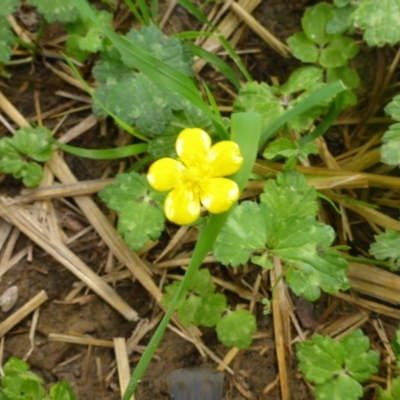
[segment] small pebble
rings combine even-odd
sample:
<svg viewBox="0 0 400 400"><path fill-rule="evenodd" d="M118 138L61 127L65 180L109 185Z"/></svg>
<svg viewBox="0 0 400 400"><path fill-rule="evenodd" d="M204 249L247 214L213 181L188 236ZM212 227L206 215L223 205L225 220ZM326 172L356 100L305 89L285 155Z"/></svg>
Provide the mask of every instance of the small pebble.
<svg viewBox="0 0 400 400"><path fill-rule="evenodd" d="M18 287L16 286L12 286L6 290L0 297L0 305L1 309L3 312L7 312L11 310L15 304L18 298Z"/></svg>

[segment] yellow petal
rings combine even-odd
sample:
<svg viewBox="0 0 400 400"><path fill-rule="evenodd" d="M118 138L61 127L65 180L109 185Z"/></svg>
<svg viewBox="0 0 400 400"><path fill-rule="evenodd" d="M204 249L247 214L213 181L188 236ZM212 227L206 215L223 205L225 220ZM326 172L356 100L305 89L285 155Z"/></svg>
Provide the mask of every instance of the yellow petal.
<svg viewBox="0 0 400 400"><path fill-rule="evenodd" d="M175 146L176 146L176 151L180 159L188 168L192 166L197 166L199 162L203 164L211 145L211 139L209 135L204 131L198 128L188 128L181 131L177 138Z"/></svg>
<svg viewBox="0 0 400 400"><path fill-rule="evenodd" d="M243 158L241 155L239 146L235 142L231 141L222 141L212 146L208 154L208 159L210 163L212 176L217 177L225 176L233 174L239 170L243 163Z"/></svg>
<svg viewBox="0 0 400 400"><path fill-rule="evenodd" d="M147 174L147 179L149 183L155 190L162 191L167 191L171 189L176 185L178 180L185 168L183 164L178 161L171 158L161 158L155 162L151 165Z"/></svg>
<svg viewBox="0 0 400 400"><path fill-rule="evenodd" d="M200 198L202 203L206 209L212 213L216 214L224 212L231 208L234 203L238 200L239 196L239 189L236 183L230 179L222 178L214 178L209 180L202 184Z"/></svg>
<svg viewBox="0 0 400 400"><path fill-rule="evenodd" d="M183 187L177 187L170 192L167 196L164 205L164 209L166 217L171 221L177 224L182 225L186 225L195 222L200 216L201 206L199 197L193 191L187 190Z"/></svg>

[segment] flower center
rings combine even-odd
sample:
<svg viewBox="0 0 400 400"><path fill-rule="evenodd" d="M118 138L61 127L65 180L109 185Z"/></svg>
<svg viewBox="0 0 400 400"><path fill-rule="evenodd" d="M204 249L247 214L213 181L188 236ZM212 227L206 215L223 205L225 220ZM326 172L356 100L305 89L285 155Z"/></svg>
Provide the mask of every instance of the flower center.
<svg viewBox="0 0 400 400"><path fill-rule="evenodd" d="M199 194L203 183L211 178L211 169L205 160L200 160L196 159L191 162L182 172L179 180L179 184L185 186L189 190Z"/></svg>

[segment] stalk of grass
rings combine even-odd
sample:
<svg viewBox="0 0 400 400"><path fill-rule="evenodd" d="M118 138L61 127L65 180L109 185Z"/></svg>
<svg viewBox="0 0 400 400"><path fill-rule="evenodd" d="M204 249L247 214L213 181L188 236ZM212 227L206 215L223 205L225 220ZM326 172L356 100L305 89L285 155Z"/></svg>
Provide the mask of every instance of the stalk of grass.
<svg viewBox="0 0 400 400"><path fill-rule="evenodd" d="M137 20L141 25L145 25L145 21L144 20L138 11L136 7L133 3L132 0L125 0L125 3L131 12Z"/></svg>
<svg viewBox="0 0 400 400"><path fill-rule="evenodd" d="M208 19L203 13L193 2L186 0L178 0L178 3L184 7L188 12L195 16L198 20L207 25L210 27L215 28L215 27Z"/></svg>
<svg viewBox="0 0 400 400"><path fill-rule="evenodd" d="M123 158L141 154L145 153L147 150L147 144L143 143L135 144L116 148L108 149L86 149L64 144L52 138L51 137L50 142L55 145L62 150L71 154L82 157L91 159L102 160L109 160Z"/></svg>
<svg viewBox="0 0 400 400"><path fill-rule="evenodd" d="M148 25L151 23L150 13L147 5L145 0L137 0L137 3L138 5L144 20L145 24Z"/></svg>
<svg viewBox="0 0 400 400"><path fill-rule="evenodd" d="M228 211L224 213L216 215L211 215L205 227L201 232L193 253L189 266L173 298L171 303L157 329L146 348L134 371L122 400L129 400L136 389L150 362L162 338L166 328L173 313L178 300L182 295L203 261L206 255L213 245L220 231L224 225L231 211ZM260 116L254 113L239 113L232 115L232 138L240 147L244 162L242 167L232 178L238 185L241 191L243 190L249 177L257 155L260 130L261 125Z"/></svg>

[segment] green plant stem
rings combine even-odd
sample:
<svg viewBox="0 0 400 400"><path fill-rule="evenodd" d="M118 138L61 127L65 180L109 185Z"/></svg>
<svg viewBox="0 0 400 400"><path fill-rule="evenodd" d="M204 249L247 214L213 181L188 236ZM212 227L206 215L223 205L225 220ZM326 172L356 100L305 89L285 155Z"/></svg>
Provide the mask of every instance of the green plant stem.
<svg viewBox="0 0 400 400"><path fill-rule="evenodd" d="M225 213L211 216L207 224L200 234L199 239L195 247L191 261L185 274L173 298L171 303L157 329L145 350L137 365L124 394L122 400L129 400L136 389L150 362L163 336L165 330L173 313L178 300L199 268L204 258L212 246L229 215L230 210ZM245 187L257 154L258 144L261 124L259 115L254 113L241 113L232 115L232 138L240 147L242 155L244 159L244 163L240 171L231 178L236 181L241 191Z"/></svg>
<svg viewBox="0 0 400 400"><path fill-rule="evenodd" d="M126 5L137 20L141 25L145 25L144 19L142 17L137 10L135 6L132 1L133 0L124 0Z"/></svg>

